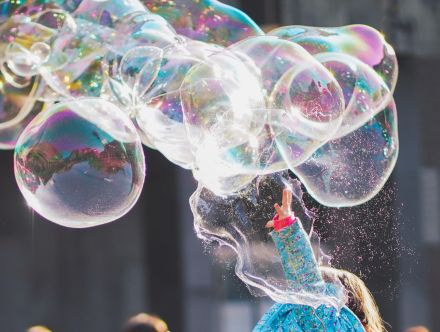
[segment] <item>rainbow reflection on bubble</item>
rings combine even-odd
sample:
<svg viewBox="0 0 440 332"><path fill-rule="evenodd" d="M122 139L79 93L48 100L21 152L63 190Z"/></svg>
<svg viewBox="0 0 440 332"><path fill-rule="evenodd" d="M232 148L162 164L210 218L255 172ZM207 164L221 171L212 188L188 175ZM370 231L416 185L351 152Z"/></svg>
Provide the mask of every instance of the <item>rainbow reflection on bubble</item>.
<svg viewBox="0 0 440 332"><path fill-rule="evenodd" d="M139 197L145 177L145 163L140 141L134 127L120 110L111 104L95 99L85 99L76 101L61 103L55 105L35 118L20 137L15 152L15 168L17 182L29 205L42 216L57 223L68 227L79 228L99 225L118 219L130 210Z"/></svg>
<svg viewBox="0 0 440 332"><path fill-rule="evenodd" d="M297 26L291 26L279 28L268 33L298 43L313 55L328 52L338 52L347 54L360 60L375 70L393 92L397 81L397 59L393 48L385 41L384 37L380 32L369 26L359 24L333 28L328 28Z"/></svg>
<svg viewBox="0 0 440 332"><path fill-rule="evenodd" d="M371 27L356 25L334 28L322 28L298 26L281 27L265 35L255 23L241 11L213 0L145 0L109 1L80 0L72 2L36 1L7 1L2 4L2 16L0 48L2 62L2 107L0 117L0 145L3 149L12 147L17 136L35 115L46 110L53 103L86 97L97 97L113 103L131 118L143 143L162 152L169 160L185 168L192 169L195 177L217 194L228 195L240 190L256 177L289 169L301 177L304 185L321 204L342 206L359 204L371 197L382 187L396 160L398 147L397 126L390 126L388 135L390 139L382 168L373 173L362 174L363 188L344 190L352 194L341 195L340 177L350 173L355 174L360 165L351 162L338 142L356 136L390 105L397 78L397 63L395 53L382 34ZM312 175L316 162L328 171L335 163L334 158L338 158L340 176L331 176L321 181ZM375 140L373 135L349 141L352 151L365 151L367 139ZM365 153L361 167L377 163L377 152ZM332 156L330 151L341 153L339 157ZM329 144L335 149L326 149Z"/></svg>
<svg viewBox="0 0 440 332"><path fill-rule="evenodd" d="M251 36L262 35L262 31L246 14L239 10L215 0L182 0L178 1L166 0L143 0L143 2L151 12L158 14L165 18L175 29L180 34L188 37L192 39L220 45L227 46Z"/></svg>
<svg viewBox="0 0 440 332"><path fill-rule="evenodd" d="M296 26L281 27L265 34L244 12L215 0L13 0L0 2L0 149L15 149L15 173L18 186L29 205L45 218L60 225L76 228L96 226L118 219L130 210L139 197L145 178L145 161L141 143L160 152L172 162L191 171L199 185L190 201L198 236L208 242L217 241L232 248L238 256L237 274L245 283L280 302L341 306L341 297L325 298L308 290L291 289L284 279L278 256L263 226L272 216L272 207L283 187L292 187L296 200L294 210L310 230L313 217L301 201L300 182L289 178L288 170L294 173L311 196L323 205L342 207L362 204L377 194L390 176L397 159L399 147L396 106L393 99L398 73L396 54L379 31L364 25L354 25L332 28Z"/></svg>

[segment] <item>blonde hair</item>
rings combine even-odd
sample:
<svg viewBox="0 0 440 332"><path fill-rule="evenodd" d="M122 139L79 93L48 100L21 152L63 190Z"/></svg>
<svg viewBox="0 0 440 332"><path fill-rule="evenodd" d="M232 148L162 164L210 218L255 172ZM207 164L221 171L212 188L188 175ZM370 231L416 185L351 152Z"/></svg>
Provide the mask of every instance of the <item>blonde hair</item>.
<svg viewBox="0 0 440 332"><path fill-rule="evenodd" d="M346 305L359 319L367 332L387 332L384 323L380 315L378 307L371 293L361 279L351 272L345 270L341 270L329 267L319 267L324 280L330 282L338 279L346 289L348 298Z"/></svg>

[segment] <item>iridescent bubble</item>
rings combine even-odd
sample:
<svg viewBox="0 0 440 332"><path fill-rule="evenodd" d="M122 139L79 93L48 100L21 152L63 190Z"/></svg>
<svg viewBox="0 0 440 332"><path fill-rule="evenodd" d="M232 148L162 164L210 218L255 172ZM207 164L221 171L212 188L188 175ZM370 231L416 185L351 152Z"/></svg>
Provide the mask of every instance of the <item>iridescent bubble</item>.
<svg viewBox="0 0 440 332"><path fill-rule="evenodd" d="M18 16L27 17L36 15L44 11L49 10L55 10L60 9L60 2L72 2L70 1L64 1L30 0L3 0L0 4L0 22L3 22L9 18L13 16Z"/></svg>
<svg viewBox="0 0 440 332"><path fill-rule="evenodd" d="M44 63L48 60L50 56L51 50L49 45L45 43L40 42L32 45L30 50L32 55L35 59L35 62L40 65Z"/></svg>
<svg viewBox="0 0 440 332"><path fill-rule="evenodd" d="M257 72L261 78L262 84L264 88L266 96L270 96L276 84L286 72L296 66L300 66L304 63L310 63L314 64L318 67L320 67L319 63L300 46L292 42L273 36L258 36L260 37L249 38L231 45L229 49L241 58L241 60L248 64L253 71Z"/></svg>
<svg viewBox="0 0 440 332"><path fill-rule="evenodd" d="M60 95L66 97L100 97L105 80L105 74L102 62L105 56L109 51L107 45L114 37L114 31L108 28L84 21L78 21L78 27L77 32L65 33L59 36L52 44L54 64L43 68L40 72L49 86Z"/></svg>
<svg viewBox="0 0 440 332"><path fill-rule="evenodd" d="M131 49L121 57L111 54L107 57L106 61L108 65L109 85L110 90L107 94L104 90L104 95L109 100L120 104L122 108L131 118L136 126L137 124L136 117L142 107L145 94L157 78L163 56L163 50L153 46L139 46ZM154 147L149 134L140 129L138 131L141 137L142 142L148 146Z"/></svg>
<svg viewBox="0 0 440 332"><path fill-rule="evenodd" d="M345 110L341 126L333 137L336 138L344 136L362 125L369 120L386 107L392 99L392 94L385 82L376 73L376 72L364 63L353 57L345 54L332 52L330 53L322 53L316 56L316 59L322 63L331 73L335 78L341 87L344 94L345 106Z"/></svg>
<svg viewBox="0 0 440 332"><path fill-rule="evenodd" d="M351 206L362 204L376 195L382 188L389 177L396 163L399 147L397 121L397 111L393 101L387 107L358 129L343 137L328 142L319 149L304 163L292 169L305 186L308 192L321 204L334 207Z"/></svg>
<svg viewBox="0 0 440 332"><path fill-rule="evenodd" d="M34 21L29 17L19 15L11 17L0 25L0 42L2 47L0 49L3 57L4 47L13 43L20 45L21 47L29 49L34 43L47 41L54 36L55 31L45 26Z"/></svg>
<svg viewBox="0 0 440 332"><path fill-rule="evenodd" d="M78 100L59 103L37 116L29 125L20 137L15 150L15 172L18 185L28 204L41 215L52 222L69 227L78 228L95 226L109 222L119 218L128 212L138 199L144 182L145 172L145 163L141 143L133 125L126 116L114 105L99 99L78 99Z"/></svg>
<svg viewBox="0 0 440 332"><path fill-rule="evenodd" d="M394 50L385 40L383 35L378 31L371 27L364 25L350 25L346 26L333 28L328 28L297 26L288 26L279 28L269 33L284 39L288 39L301 45L312 55L328 52L335 52L344 53L357 58L368 65L375 70L393 92L397 81L398 70L397 59Z"/></svg>
<svg viewBox="0 0 440 332"><path fill-rule="evenodd" d="M145 8L140 1L136 0L110 1L82 0L74 12L74 15L79 18L105 26L114 27L116 21L123 18L125 16L138 12L146 12Z"/></svg>
<svg viewBox="0 0 440 332"><path fill-rule="evenodd" d="M45 43L41 42L37 42L32 45L29 50L19 44L15 43L9 44L6 50L5 58L6 58L9 68L17 75L25 77L37 75L42 64L44 64L49 58L51 50L50 51L50 46Z"/></svg>
<svg viewBox="0 0 440 332"><path fill-rule="evenodd" d="M341 89L334 78L324 67L311 63L304 63L287 71L283 77L279 80L272 93L271 100L273 110L270 113L270 125L278 148L289 167L301 164L321 145L333 136L337 131L342 122L344 111L344 101Z"/></svg>
<svg viewBox="0 0 440 332"><path fill-rule="evenodd" d="M126 16L115 23L115 30L122 36L130 36L131 39L140 45L150 45L162 48L173 45L179 41L177 34L170 24L160 16L147 12L136 12Z"/></svg>
<svg viewBox="0 0 440 332"><path fill-rule="evenodd" d="M164 17L174 28L180 34L196 40L227 46L251 36L262 35L264 34L257 24L243 12L230 6L215 0L181 0L177 1L165 0L142 0L149 10Z"/></svg>
<svg viewBox="0 0 440 332"><path fill-rule="evenodd" d="M332 136L341 123L343 112L343 99L341 89L331 73L300 46L292 42L272 36L264 36L247 39L230 47L233 52L241 57L245 62L247 57L259 72L267 101L270 132L261 131L262 137L272 136L276 142L285 160L290 159L288 164L299 164L308 158L315 149ZM267 161L258 163L267 170L270 166ZM275 144L269 140L264 141L275 148ZM268 151L269 147L259 149Z"/></svg>
<svg viewBox="0 0 440 332"><path fill-rule="evenodd" d="M0 22L2 17L10 17L13 15L29 16L33 16L38 15L44 12L56 11L60 10L69 12L73 12L73 7L69 6L75 2L77 3L81 1L75 1L49 0L3 0L0 5Z"/></svg>
<svg viewBox="0 0 440 332"><path fill-rule="evenodd" d="M292 210L299 219L307 233L312 234L314 214L305 207L302 198L301 184L296 180L291 180L286 171L258 177L233 195L221 196L215 194L201 184L190 198L190 203L194 218L194 224L197 235L205 242L208 249L218 249L214 253L219 259L222 253L229 251L225 247L232 249L236 256L227 258L226 262L234 264L236 274L249 288L254 295L267 295L273 300L280 303L296 303L308 305L314 307L324 304L340 307L345 300L340 283L334 283L335 290L334 297L326 296L322 290L322 284L316 283L297 285L290 283L284 274L279 253L274 244L265 225L274 215L274 203L280 203L282 191L286 187L290 187L294 195Z"/></svg>
<svg viewBox="0 0 440 332"><path fill-rule="evenodd" d="M181 86L188 71L194 66L201 63L210 55L216 51L218 51L218 47L211 44L189 41L167 48L160 64L160 69L155 80L142 99L141 104L137 110L136 117L136 123L143 138L143 142L158 149L170 160L180 166L186 168L190 168L194 164L194 160L192 144L188 141L187 132L183 120L183 115L181 95Z"/></svg>
<svg viewBox="0 0 440 332"><path fill-rule="evenodd" d="M157 78L159 72L163 54L162 50L156 47L146 46L134 48L127 52L122 59L119 68L119 73L123 83L127 86L133 96L137 99L143 96Z"/></svg>
<svg viewBox="0 0 440 332"><path fill-rule="evenodd" d="M57 34L64 33L71 33L76 30L76 25L71 16L62 10L52 9L42 11L28 17L22 15L14 16L6 22L0 27L1 36L0 47L0 53L7 63L9 68L17 75L22 76L33 76L38 74L42 66L46 66L51 56L51 41Z"/></svg>
<svg viewBox="0 0 440 332"><path fill-rule="evenodd" d="M181 90L184 118L191 141L197 143L208 137L213 138L221 145L232 146L243 141L243 133L252 132L261 128L264 123L264 117L265 102L259 77L254 73L237 57L233 53L225 51L213 55L202 63L195 66L188 72L182 85Z"/></svg>
<svg viewBox="0 0 440 332"><path fill-rule="evenodd" d="M136 32L128 29L122 29L120 24L115 28L108 27L80 19L76 19L78 26L77 33L64 33L52 43L53 52L51 58L56 59L53 65L45 66L42 74L51 88L59 94L66 97L99 97L105 93L108 76L114 77L120 73L107 73L108 64L119 66L120 62L125 54L132 57L137 47L153 47L153 45L164 45L158 42L159 38L154 41L138 37L136 40ZM117 87L117 81L112 87L116 94L123 92L121 87ZM142 12L130 17L126 20L133 19L139 16L144 17ZM151 75L145 72L141 81ZM155 57L151 54L142 57ZM140 51L138 51L138 63L140 58ZM108 99L112 99L107 96L102 96ZM145 85L145 82L137 84Z"/></svg>
<svg viewBox="0 0 440 332"><path fill-rule="evenodd" d="M304 61L300 65L289 70L283 76L277 83L270 98L272 108L286 110L297 122L297 126L308 132L311 137L322 140L329 138L332 134L337 129L341 122L344 109L344 101L341 88L332 75L321 65Z"/></svg>
<svg viewBox="0 0 440 332"><path fill-rule="evenodd" d="M205 149L200 148L209 141L209 145L220 147L218 157L227 156L223 163L230 164L231 170L242 169L241 173L248 174L258 161L258 144L251 144L264 128L266 119L265 102L264 96L259 78L236 56L232 52L224 51L211 56L202 63L195 66L188 72L182 85L181 92L184 120L190 141L196 148L196 159L204 158ZM206 183L217 177L225 177L224 167L216 167L218 168L201 170L200 175L212 178L199 181Z"/></svg>
<svg viewBox="0 0 440 332"><path fill-rule="evenodd" d="M74 18L69 13L62 9L57 7L52 4L53 8L49 8L39 11L34 15L31 16L32 20L39 24L44 26L57 32L58 33L70 33L76 31L76 23Z"/></svg>
<svg viewBox="0 0 440 332"><path fill-rule="evenodd" d="M38 101L40 95L44 86L39 77L33 77L29 78L16 76L8 67L5 63L1 66L0 73L0 149L13 149L19 136L27 125L43 108L43 103Z"/></svg>

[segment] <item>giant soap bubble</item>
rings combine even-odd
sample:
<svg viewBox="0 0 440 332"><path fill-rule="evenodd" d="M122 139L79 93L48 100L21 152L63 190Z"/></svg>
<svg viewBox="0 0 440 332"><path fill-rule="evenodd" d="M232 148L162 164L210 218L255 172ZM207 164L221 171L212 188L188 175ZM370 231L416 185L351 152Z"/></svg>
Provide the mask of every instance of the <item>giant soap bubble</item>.
<svg viewBox="0 0 440 332"><path fill-rule="evenodd" d="M15 172L18 185L30 206L41 215L50 220L61 225L77 228L88 227L103 224L119 218L129 211L138 199L144 182L145 172L145 162L140 140L133 125L119 109L110 103L97 99L80 99L80 100L58 103L35 118L20 137L15 150Z"/></svg>
<svg viewBox="0 0 440 332"><path fill-rule="evenodd" d="M288 169L297 176L306 190L321 204L340 207L362 204L378 193L391 174L398 155L397 115L393 97L398 73L396 55L381 33L370 27L359 25L331 28L292 26L278 28L266 35L245 13L215 0L106 0L32 1L3 1L0 14L0 148L16 148L15 169L17 182L29 205L48 220L69 227L88 227L112 221L124 215L137 200L144 180L145 164L141 143L158 150L173 163L191 170L199 185L191 200L197 234L208 242L214 240L233 248L238 255L236 274L254 290L261 290L275 301L318 305L323 303L339 307L343 299L339 293L332 297L321 297L322 285L299 289L291 286L283 276L279 257L263 226L272 216L272 206L284 186L291 186L296 199L295 211L307 230L311 230L312 216L301 201L300 183L287 178Z"/></svg>

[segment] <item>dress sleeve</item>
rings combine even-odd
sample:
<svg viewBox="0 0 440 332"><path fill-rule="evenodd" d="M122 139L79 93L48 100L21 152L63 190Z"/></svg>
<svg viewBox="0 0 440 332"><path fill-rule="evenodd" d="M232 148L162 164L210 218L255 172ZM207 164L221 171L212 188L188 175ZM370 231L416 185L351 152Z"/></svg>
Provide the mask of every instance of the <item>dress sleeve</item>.
<svg viewBox="0 0 440 332"><path fill-rule="evenodd" d="M299 291L323 291L324 283L321 275L308 237L302 226L300 220L296 218L296 221L288 226L278 231L272 231L270 234L280 255L285 276L293 289Z"/></svg>

